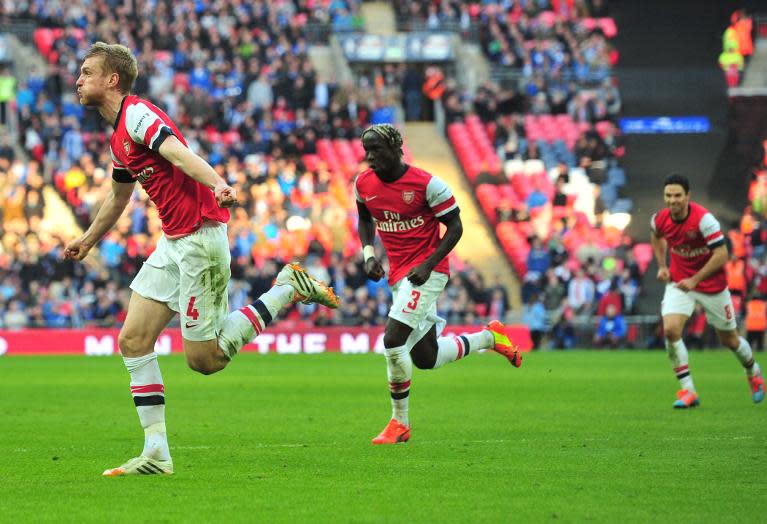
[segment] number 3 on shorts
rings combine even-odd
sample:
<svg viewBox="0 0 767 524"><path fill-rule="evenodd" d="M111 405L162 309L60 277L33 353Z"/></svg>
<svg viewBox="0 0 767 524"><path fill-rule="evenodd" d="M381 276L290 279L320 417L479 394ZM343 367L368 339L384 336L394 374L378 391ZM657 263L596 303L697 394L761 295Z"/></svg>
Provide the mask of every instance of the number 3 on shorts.
<svg viewBox="0 0 767 524"><path fill-rule="evenodd" d="M190 299L186 313L186 315L194 320L197 320L199 316L199 311L193 307L196 299L193 295Z"/></svg>
<svg viewBox="0 0 767 524"><path fill-rule="evenodd" d="M732 319L732 313L731 306L728 304L724 306L725 316L728 321Z"/></svg>
<svg viewBox="0 0 767 524"><path fill-rule="evenodd" d="M407 307L412 310L414 310L417 308L418 302L421 296L421 292L416 290L412 290L411 295L411 296L413 300L411 302L407 303Z"/></svg>

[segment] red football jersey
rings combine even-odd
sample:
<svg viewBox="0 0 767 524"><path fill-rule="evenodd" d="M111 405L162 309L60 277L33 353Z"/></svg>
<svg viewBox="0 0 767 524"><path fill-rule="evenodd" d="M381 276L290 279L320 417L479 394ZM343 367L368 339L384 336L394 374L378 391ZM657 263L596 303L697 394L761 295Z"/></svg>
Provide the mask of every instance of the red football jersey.
<svg viewBox="0 0 767 524"><path fill-rule="evenodd" d="M205 219L226 223L230 217L228 209L220 208L217 204L213 191L191 178L159 154L159 147L168 136L174 135L186 146L185 139L169 117L161 110L148 101L133 95L129 95L124 98L116 120L115 129L110 141L110 146L113 163L113 178L118 181L138 180L158 209L164 233L173 238L187 235L199 229Z"/></svg>
<svg viewBox="0 0 767 524"><path fill-rule="evenodd" d="M657 236L665 238L669 247L671 261L670 265L671 281L676 282L691 277L699 271L708 261L712 254L712 249L724 243L724 236L721 230L719 222L701 205L690 202L688 215L684 220L677 222L672 219L668 207L651 216L651 227ZM704 293L717 293L727 288L726 272L722 268L715 273L699 283L695 290Z"/></svg>
<svg viewBox="0 0 767 524"><path fill-rule="evenodd" d="M354 184L357 201L363 203L369 210L388 256L390 264L389 284L393 285L407 275L410 269L424 262L436 249L440 241L440 223L438 219L458 207L449 187L445 182L423 170L410 166L404 175L393 183L384 183L371 168L359 174ZM447 256L435 266L435 271L449 275L449 261Z"/></svg>

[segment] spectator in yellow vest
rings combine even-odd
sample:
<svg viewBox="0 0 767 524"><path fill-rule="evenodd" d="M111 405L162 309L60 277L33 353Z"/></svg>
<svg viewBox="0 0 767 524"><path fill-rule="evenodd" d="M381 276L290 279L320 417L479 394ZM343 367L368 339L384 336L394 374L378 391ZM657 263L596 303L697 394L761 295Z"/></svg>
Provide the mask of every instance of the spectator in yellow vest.
<svg viewBox="0 0 767 524"><path fill-rule="evenodd" d="M10 103L15 100L16 94L16 79L10 72L7 67L3 66L0 70L0 124L7 125L9 118Z"/></svg>
<svg viewBox="0 0 767 524"><path fill-rule="evenodd" d="M742 79L742 75L744 66L744 60L742 55L737 50L737 44L731 44L724 52L719 55L719 62L720 66L725 73L726 74L732 70L737 70L738 76L738 85Z"/></svg>
<svg viewBox="0 0 767 524"><path fill-rule="evenodd" d="M723 51L732 50L739 53L739 42L737 32L734 23L728 26L723 35Z"/></svg>

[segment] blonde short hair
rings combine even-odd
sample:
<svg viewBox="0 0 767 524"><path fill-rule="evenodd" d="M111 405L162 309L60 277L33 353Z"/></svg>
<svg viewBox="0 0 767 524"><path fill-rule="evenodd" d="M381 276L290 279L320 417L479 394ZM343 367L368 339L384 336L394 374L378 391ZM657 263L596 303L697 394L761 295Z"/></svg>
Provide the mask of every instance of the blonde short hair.
<svg viewBox="0 0 767 524"><path fill-rule="evenodd" d="M129 93L138 75L138 67L136 58L128 48L119 44L109 44L102 42L97 42L91 46L86 54L85 59L92 57L99 56L103 56L103 66L106 72L111 73L117 73L119 77L118 87L122 93Z"/></svg>

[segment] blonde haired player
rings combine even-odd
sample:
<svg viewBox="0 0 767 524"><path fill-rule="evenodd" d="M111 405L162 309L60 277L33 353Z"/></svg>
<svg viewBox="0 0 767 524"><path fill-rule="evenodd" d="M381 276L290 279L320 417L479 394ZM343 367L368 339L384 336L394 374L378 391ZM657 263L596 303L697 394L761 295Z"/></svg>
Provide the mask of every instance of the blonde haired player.
<svg viewBox="0 0 767 524"><path fill-rule="evenodd" d="M651 241L658 268L657 279L667 283L661 307L668 354L681 387L672 406L680 410L699 406L700 401L689 370L687 349L682 338L682 331L697 302L704 308L709 323L715 328L721 342L733 352L744 368L754 403L762 402L765 394L765 383L758 363L754 361L751 347L746 340L738 335L733 306L723 268L728 258L724 237L717 219L702 206L691 201L689 180L680 174L671 174L664 180L664 200L667 207L651 217ZM667 265L667 251L670 251L671 265Z"/></svg>
<svg viewBox="0 0 767 524"><path fill-rule="evenodd" d="M312 278L297 264L289 264L280 271L273 287L252 304L229 313L227 287L230 276L230 257L226 224L230 218L228 208L236 203L236 190L225 182L208 163L188 148L182 134L165 113L149 102L129 93L138 73L136 59L125 46L98 42L85 55L76 84L77 94L82 105L95 109L115 127L110 142L113 165L112 189L87 232L66 246L64 257L81 261L122 214L138 180L158 209L164 235L131 284L132 293L125 322L118 339L118 345L131 378L130 389L145 435L143 453L118 467L105 470L104 475L170 474L174 471L166 434L164 386L154 348L157 337L175 315L180 314L184 350L189 367L205 375L222 370L243 346L260 333L282 308L296 301L315 302L333 308L338 307L338 299L330 288Z"/></svg>
<svg viewBox="0 0 767 524"><path fill-rule="evenodd" d="M505 356L513 366L518 367L522 364L522 355L505 333L504 326L497 320L478 333L456 337L439 337L446 322L437 316L436 303L449 278L448 256L461 237L463 230L458 205L448 185L437 177L402 161L402 137L396 128L388 124L372 125L361 134L368 169L359 174L354 183L359 217L358 231L363 246L364 270L368 277L377 281L384 276L384 269L374 255L373 242L377 230L390 261L389 283L392 287L393 301L385 328L384 343L393 416L382 432L372 440L373 444L395 444L409 440L411 432L409 420L409 396L413 365L421 369L435 369L468 356L472 350L492 349ZM446 226L444 237L440 238L440 222Z"/></svg>

